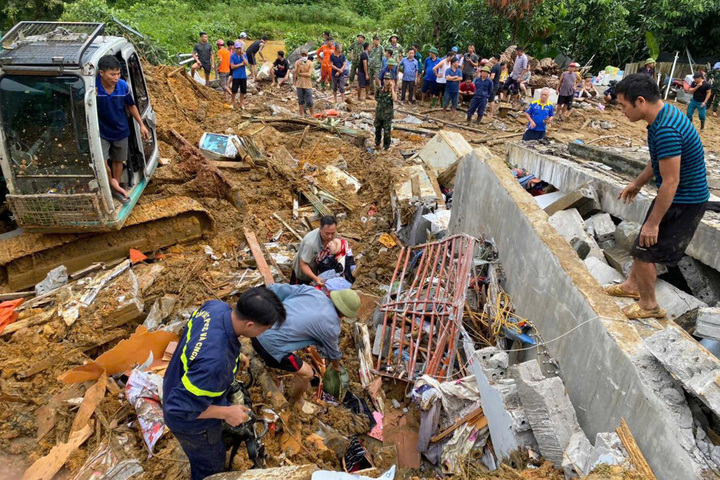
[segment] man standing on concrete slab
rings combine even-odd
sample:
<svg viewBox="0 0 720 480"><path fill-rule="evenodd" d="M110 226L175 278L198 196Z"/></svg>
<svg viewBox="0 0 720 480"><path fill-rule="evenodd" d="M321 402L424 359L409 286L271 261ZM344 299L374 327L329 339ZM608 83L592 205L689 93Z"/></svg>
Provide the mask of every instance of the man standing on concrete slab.
<svg viewBox="0 0 720 480"><path fill-rule="evenodd" d="M643 74L632 74L618 83L615 90L623 112L630 121L644 120L648 125L648 143L651 159L639 176L622 191L619 197L627 203L632 202L645 184L654 177L659 192L651 205L640 233L631 250L634 259L630 274L624 283L606 288L606 292L613 296L635 298L639 302L623 309L629 319L652 318L662 318L667 314L658 304L655 296L656 264L675 265L680 261L703 216L709 196L703 146L698 134L686 116L675 107L661 101L659 88L650 76Z"/></svg>
<svg viewBox="0 0 720 480"><path fill-rule="evenodd" d="M546 135L547 126L551 123L554 116L554 109L552 105L549 101L550 89L546 87L541 90L540 99L532 102L525 113L528 120L527 128L522 139L524 141L537 140L541 140L545 139Z"/></svg>

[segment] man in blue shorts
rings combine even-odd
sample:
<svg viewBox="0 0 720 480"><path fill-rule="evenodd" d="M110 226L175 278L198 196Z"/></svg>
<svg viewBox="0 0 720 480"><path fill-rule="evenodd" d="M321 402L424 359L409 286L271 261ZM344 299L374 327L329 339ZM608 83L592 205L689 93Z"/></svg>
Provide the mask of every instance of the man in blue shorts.
<svg viewBox="0 0 720 480"><path fill-rule="evenodd" d="M622 310L629 319L662 318L667 313L658 306L655 294L655 285L657 276L656 263L675 266L683 256L704 214L709 196L703 145L696 130L686 115L675 107L662 101L658 86L651 76L642 73L630 75L617 84L615 91L623 112L630 121L645 121L648 125L648 143L650 159L645 168L618 196L627 203L632 202L645 184L654 178L658 191L649 209L639 235L631 250L633 263L629 277L624 283L607 287L606 292L613 296L634 298L639 301Z"/></svg>

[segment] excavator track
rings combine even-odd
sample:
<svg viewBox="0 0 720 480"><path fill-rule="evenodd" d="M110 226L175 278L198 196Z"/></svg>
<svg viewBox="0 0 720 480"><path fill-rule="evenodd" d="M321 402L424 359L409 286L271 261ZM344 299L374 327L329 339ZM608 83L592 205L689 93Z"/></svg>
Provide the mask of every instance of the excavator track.
<svg viewBox="0 0 720 480"><path fill-rule="evenodd" d="M97 262L111 261L126 256L131 248L146 252L176 244L200 239L214 229L214 222L209 212L192 198L175 196L136 205L122 229L106 232L74 234L42 234L25 232L18 230L0 236L0 283L5 283L10 291L21 290L33 286L44 278L49 271L63 264L69 272L78 271Z"/></svg>

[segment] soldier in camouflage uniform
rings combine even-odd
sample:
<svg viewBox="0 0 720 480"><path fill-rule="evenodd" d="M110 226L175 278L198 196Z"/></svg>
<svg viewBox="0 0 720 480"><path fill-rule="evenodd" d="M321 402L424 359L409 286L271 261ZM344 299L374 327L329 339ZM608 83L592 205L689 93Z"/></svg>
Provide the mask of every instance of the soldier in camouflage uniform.
<svg viewBox="0 0 720 480"><path fill-rule="evenodd" d="M383 49L380 45L379 38L376 34L373 37L373 43L370 47L369 54L369 71L372 94L375 95L377 91L376 80L382 67Z"/></svg>
<svg viewBox="0 0 720 480"><path fill-rule="evenodd" d="M352 63L348 84L349 85L353 82L356 74L356 71L359 66L358 64L360 56L363 50L363 44L365 41L365 36L362 34L358 34L356 42L351 45L348 50L348 60Z"/></svg>
<svg viewBox="0 0 720 480"><path fill-rule="evenodd" d="M398 38L397 34L393 34L390 38L391 43L390 47L393 51L392 57L399 63L403 58L405 53L404 49L398 42Z"/></svg>
<svg viewBox="0 0 720 480"><path fill-rule="evenodd" d="M381 90L376 93L376 100L377 104L376 108L374 125L375 127L375 142L376 150L380 148L381 138L383 141L383 146L385 150L389 149L391 142L391 132L392 122L394 115L394 102L397 101L397 95L395 87L395 80L392 79L391 75L388 71L384 77L384 85Z"/></svg>
<svg viewBox="0 0 720 480"><path fill-rule="evenodd" d="M713 70L708 73L708 81L712 84L711 91L711 97L709 102L708 107L712 106L713 116L717 116L717 112L720 101L720 62L718 62L713 66Z"/></svg>

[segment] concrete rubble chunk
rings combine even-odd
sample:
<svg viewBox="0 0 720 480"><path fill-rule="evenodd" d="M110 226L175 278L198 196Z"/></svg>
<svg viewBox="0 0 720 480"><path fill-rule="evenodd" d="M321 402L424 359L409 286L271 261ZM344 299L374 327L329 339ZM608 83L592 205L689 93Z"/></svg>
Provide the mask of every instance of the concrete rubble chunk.
<svg viewBox="0 0 720 480"><path fill-rule="evenodd" d="M590 471L601 464L612 465L620 465L627 461L628 455L617 433L613 432L602 432L597 434L595 442L593 461L590 466Z"/></svg>
<svg viewBox="0 0 720 480"><path fill-rule="evenodd" d="M563 456L572 436L580 430L574 408L569 398L565 392L565 385L560 377L544 378L537 359L511 366L511 376L516 382L519 396L538 444L542 456L553 463L558 468L562 467Z"/></svg>
<svg viewBox="0 0 720 480"><path fill-rule="evenodd" d="M640 225L634 222L625 220L618 224L614 233L614 238L617 246L629 252L640 232Z"/></svg>
<svg viewBox="0 0 720 480"><path fill-rule="evenodd" d="M693 295L711 306L717 305L720 300L720 272L719 272L688 256L686 256L678 262L678 266Z"/></svg>
<svg viewBox="0 0 720 480"><path fill-rule="evenodd" d="M592 231L592 234L599 244L600 243L613 239L616 227L610 215L604 212L596 214L585 220L585 224L588 231Z"/></svg>
<svg viewBox="0 0 720 480"><path fill-rule="evenodd" d="M577 238L581 243L584 242L590 247L588 255L595 257L605 263L605 256L593 238L590 237L585 230L585 225L581 215L577 209L561 210L550 217L549 222L567 241L573 244L573 239ZM574 241L579 248L578 240Z"/></svg>
<svg viewBox="0 0 720 480"><path fill-rule="evenodd" d="M578 210L583 217L590 215L601 210L600 202L597 193L593 187L587 184L585 184L559 198L554 202L544 208L544 210L550 217L560 211L573 208Z"/></svg>
<svg viewBox="0 0 720 480"><path fill-rule="evenodd" d="M595 455L595 451L593 447L584 432L580 431L573 434L565 451L562 462L562 468L566 479L583 477L587 476L590 471Z"/></svg>
<svg viewBox="0 0 720 480"><path fill-rule="evenodd" d="M679 317L689 311L694 309L707 307L707 304L667 282L661 279L657 279L656 284L656 298L660 306L666 311L669 318L674 319Z"/></svg>
<svg viewBox="0 0 720 480"><path fill-rule="evenodd" d="M525 413L522 407L515 383L512 379L503 378L507 374L503 371L507 364L508 357L506 353L495 347L489 347L475 351L471 341L464 341L464 347L467 355L474 358L472 366L477 383L483 411L488 421L488 426L493 443L494 450L499 459L505 459L520 448L537 448L537 444ZM493 377L501 379L496 382Z"/></svg>
<svg viewBox="0 0 720 480"><path fill-rule="evenodd" d="M601 285L605 285L622 282L625 278L616 269L594 257L587 257L584 262L590 273L598 282Z"/></svg>
<svg viewBox="0 0 720 480"><path fill-rule="evenodd" d="M35 286L35 295L39 296L52 291L68 283L68 273L66 268L63 264L48 272L48 273L44 279Z"/></svg>
<svg viewBox="0 0 720 480"><path fill-rule="evenodd" d="M711 410L717 415L720 414L720 386L716 382L720 368L720 360L710 353L685 332L675 327L668 327L663 330L645 339L643 343L672 376L678 380L686 390L697 397Z"/></svg>
<svg viewBox="0 0 720 480"><path fill-rule="evenodd" d="M701 337L720 341L720 307L706 307L697 309L696 325L695 330L695 335Z"/></svg>
<svg viewBox="0 0 720 480"><path fill-rule="evenodd" d="M618 245L614 245L604 249L603 252L608 264L626 277L629 275L633 261L627 250Z"/></svg>

